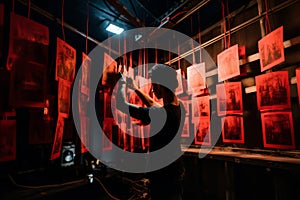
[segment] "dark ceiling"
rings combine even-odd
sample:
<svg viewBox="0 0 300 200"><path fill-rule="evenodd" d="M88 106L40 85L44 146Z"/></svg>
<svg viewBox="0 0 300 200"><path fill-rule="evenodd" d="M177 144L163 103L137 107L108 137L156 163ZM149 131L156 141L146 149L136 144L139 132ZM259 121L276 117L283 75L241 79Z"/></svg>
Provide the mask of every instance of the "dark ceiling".
<svg viewBox="0 0 300 200"><path fill-rule="evenodd" d="M34 15L48 17L60 24L63 12L64 24L71 28L75 29L79 32L85 34L87 29L87 15L89 20L88 27L88 34L90 38L100 42L111 36L104 30L109 22L113 22L117 25L122 26L126 30L132 29L136 27L157 27L161 26L167 28L171 28L191 36L195 35L199 29L203 30L213 24L222 19L222 13L221 4L222 0L48 0L15 0L15 11L22 9L26 14L28 2L30 2L31 10L31 18L35 20ZM251 0L228 0L228 5L230 12L246 4ZM227 0L223 0L226 4ZM200 24L198 22L200 18Z"/></svg>

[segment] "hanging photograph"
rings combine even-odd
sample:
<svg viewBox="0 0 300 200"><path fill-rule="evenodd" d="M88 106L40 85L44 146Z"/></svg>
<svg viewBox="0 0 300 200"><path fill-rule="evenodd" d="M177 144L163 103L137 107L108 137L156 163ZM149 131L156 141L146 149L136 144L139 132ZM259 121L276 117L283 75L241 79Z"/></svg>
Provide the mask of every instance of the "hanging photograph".
<svg viewBox="0 0 300 200"><path fill-rule="evenodd" d="M114 120L111 118L104 118L102 127L103 131L102 138L102 150L105 151L112 150L112 138L113 124Z"/></svg>
<svg viewBox="0 0 300 200"><path fill-rule="evenodd" d="M178 86L175 90L175 94L178 95L183 93L184 92L183 88L182 71L183 70L180 69L176 70L177 76Z"/></svg>
<svg viewBox="0 0 300 200"><path fill-rule="evenodd" d="M89 137L89 118L87 116L81 115L80 118L80 131L81 147L81 153L84 153L88 151L89 150L85 147L88 145L89 140L88 135Z"/></svg>
<svg viewBox="0 0 300 200"><path fill-rule="evenodd" d="M274 72L261 75L255 77L256 85L257 101L258 109L261 110L269 110L280 109L289 108L291 107L290 94L290 88L288 75L288 71L276 71L278 72Z"/></svg>
<svg viewBox="0 0 300 200"><path fill-rule="evenodd" d="M9 46L7 62L6 66L7 70L12 70L12 66L16 66L16 61L19 60L18 64L20 68L23 67L23 62L28 62L46 66L48 65L48 55L49 35L49 31L48 27L47 27L27 18L16 14L11 11L10 18L10 25Z"/></svg>
<svg viewBox="0 0 300 200"><path fill-rule="evenodd" d="M11 161L16 159L16 120L0 120L0 162L4 162Z"/></svg>
<svg viewBox="0 0 300 200"><path fill-rule="evenodd" d="M82 69L81 80L81 84L80 89L81 93L82 93L88 96L89 97L90 93L89 95L90 88L89 90L90 73L91 63L91 59L84 53L82 53L82 66L81 71Z"/></svg>
<svg viewBox="0 0 300 200"><path fill-rule="evenodd" d="M195 144L200 145L211 145L210 127L210 118L208 117L200 117L199 123L194 125L194 127L195 141L194 139Z"/></svg>
<svg viewBox="0 0 300 200"><path fill-rule="evenodd" d="M218 75L218 80L219 82L224 81L229 79L240 75L239 53L238 48L238 44L235 45L230 47L217 55Z"/></svg>
<svg viewBox="0 0 300 200"><path fill-rule="evenodd" d="M189 118L190 117L186 116L185 119L182 132L181 137L190 137L190 133L189 130L190 132L189 127L190 129L189 125L190 127Z"/></svg>
<svg viewBox="0 0 300 200"><path fill-rule="evenodd" d="M115 74L117 73L117 61L114 60L109 54L105 53L104 54L103 72L102 77L102 85L111 85L114 81Z"/></svg>
<svg viewBox="0 0 300 200"><path fill-rule="evenodd" d="M244 142L244 130L243 117L241 116L226 116L221 119L221 120L223 128L222 129L222 138L224 143L239 143L243 144Z"/></svg>
<svg viewBox="0 0 300 200"><path fill-rule="evenodd" d="M75 76L76 58L76 50L71 46L64 41L57 37L56 57L56 72L55 79L58 80L59 78L67 81L71 83L73 82Z"/></svg>
<svg viewBox="0 0 300 200"><path fill-rule="evenodd" d="M10 94L9 101L12 106L16 108L21 107L28 107L43 108L45 107L46 85L46 70L47 72L46 66L31 62L23 62L17 59L13 66L11 74L10 87Z"/></svg>
<svg viewBox="0 0 300 200"><path fill-rule="evenodd" d="M283 36L283 26L281 26L261 39L258 43L260 62L261 72L270 69L275 66L285 61L284 53Z"/></svg>
<svg viewBox="0 0 300 200"><path fill-rule="evenodd" d="M105 118L113 118L112 109L111 105L112 105L112 95L109 93L105 92L104 95L104 114ZM113 103L116 104L114 101Z"/></svg>
<svg viewBox="0 0 300 200"><path fill-rule="evenodd" d="M283 149L294 149L295 147L294 131L293 124L292 114L289 110L288 112L276 112L262 113L261 115L262 125L263 137L264 147L268 148Z"/></svg>
<svg viewBox="0 0 300 200"><path fill-rule="evenodd" d="M71 83L62 79L59 79L58 84L58 112L61 117L67 118L69 117L70 101Z"/></svg>
<svg viewBox="0 0 300 200"><path fill-rule="evenodd" d="M229 83L219 84L216 86L217 98L217 111L219 116L225 115L228 114L242 114L243 112L242 92L242 86L241 82L227 82ZM223 92L223 88L225 88L225 92Z"/></svg>
<svg viewBox="0 0 300 200"><path fill-rule="evenodd" d="M50 160L53 160L59 158L61 153L62 144L63 138L64 122L64 118L60 116L58 116L56 128L55 134L54 141L52 148L52 150Z"/></svg>
<svg viewBox="0 0 300 200"><path fill-rule="evenodd" d="M206 82L205 67L205 63L200 63L198 64L194 64L188 67L187 68L187 78L188 90L193 92L194 97L195 96L197 95L202 91L200 90L206 88Z"/></svg>
<svg viewBox="0 0 300 200"><path fill-rule="evenodd" d="M296 78L298 93L298 97L299 103L300 105L300 68L297 68L296 71Z"/></svg>

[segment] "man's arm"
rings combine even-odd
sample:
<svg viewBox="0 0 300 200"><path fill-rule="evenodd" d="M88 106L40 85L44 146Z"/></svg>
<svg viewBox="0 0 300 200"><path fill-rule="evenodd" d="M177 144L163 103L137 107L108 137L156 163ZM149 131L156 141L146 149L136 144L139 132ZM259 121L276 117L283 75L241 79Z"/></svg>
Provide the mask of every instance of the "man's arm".
<svg viewBox="0 0 300 200"><path fill-rule="evenodd" d="M160 103L155 102L153 98L152 98L147 94L145 93L137 87L137 86L131 78L127 78L127 83L128 87L134 90L138 96L147 107L153 107L151 106L160 107L163 105L158 104Z"/></svg>

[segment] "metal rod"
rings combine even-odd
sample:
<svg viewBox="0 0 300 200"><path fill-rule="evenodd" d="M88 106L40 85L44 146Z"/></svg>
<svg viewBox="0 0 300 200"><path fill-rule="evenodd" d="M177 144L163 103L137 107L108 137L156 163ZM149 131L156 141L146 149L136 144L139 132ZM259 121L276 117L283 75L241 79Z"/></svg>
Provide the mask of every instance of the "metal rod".
<svg viewBox="0 0 300 200"><path fill-rule="evenodd" d="M194 48L194 51L193 49L188 51L173 59L165 63L170 64L177 62L177 61L190 55L195 51L199 51L202 48L204 48L220 40L224 37L224 33L204 43L200 46ZM247 21L246 21L226 32L226 35L230 33L229 32L232 34L254 23L263 18L264 18L266 13L264 11L261 16L257 16ZM272 9L268 10L270 15L279 11L296 3L300 1L298 0L289 0L276 6Z"/></svg>
<svg viewBox="0 0 300 200"><path fill-rule="evenodd" d="M180 19L174 24L174 26L180 23L181 22L196 11L205 5L209 2L211 1L209 0L205 0L203 1L198 4L192 9L187 13Z"/></svg>
<svg viewBox="0 0 300 200"><path fill-rule="evenodd" d="M35 11L41 15L52 21L56 21L57 23L61 25L62 23L61 19L55 17L51 14L35 5L36 4L31 3L31 9ZM87 39L102 47L106 49L111 51L113 53L117 55L120 53L111 49L107 46L93 38L89 36L88 35ZM86 34L78 30L72 26L65 22L64 23L64 27L75 33L76 33L86 38ZM27 1L25 0L18 0L18 2L26 6L27 6Z"/></svg>

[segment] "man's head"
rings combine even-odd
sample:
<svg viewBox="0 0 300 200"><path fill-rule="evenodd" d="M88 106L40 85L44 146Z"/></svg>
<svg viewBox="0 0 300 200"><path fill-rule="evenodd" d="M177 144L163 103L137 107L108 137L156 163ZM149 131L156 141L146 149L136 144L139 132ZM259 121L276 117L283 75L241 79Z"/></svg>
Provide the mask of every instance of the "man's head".
<svg viewBox="0 0 300 200"><path fill-rule="evenodd" d="M166 65L162 64L158 64L154 66L151 71L151 76L153 91L156 97L159 98L159 99L163 97L161 93L162 93L162 90L165 91L174 93L175 90L178 86L177 75L176 71L172 68Z"/></svg>

